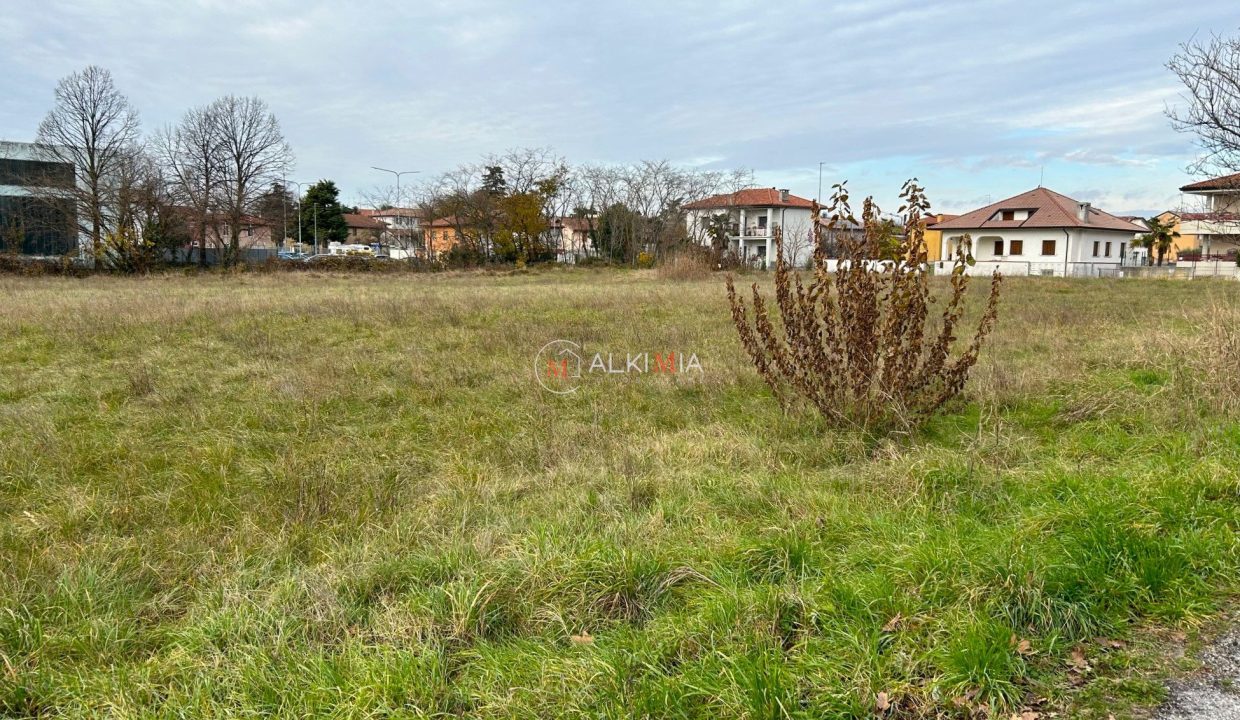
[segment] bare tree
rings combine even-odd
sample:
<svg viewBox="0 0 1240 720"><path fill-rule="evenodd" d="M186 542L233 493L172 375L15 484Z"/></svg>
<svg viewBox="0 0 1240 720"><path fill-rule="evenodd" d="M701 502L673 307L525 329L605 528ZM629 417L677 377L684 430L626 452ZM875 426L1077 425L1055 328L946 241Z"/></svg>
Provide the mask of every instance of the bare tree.
<svg viewBox="0 0 1240 720"><path fill-rule="evenodd" d="M203 267L207 264L206 249L209 233L215 232L218 244L218 227L212 220L221 183L222 140L216 115L212 106L189 109L175 127L166 128L157 135L154 142L155 152L168 177L172 195L193 213L193 222L199 247L198 260Z"/></svg>
<svg viewBox="0 0 1240 720"><path fill-rule="evenodd" d="M515 148L507 150L501 155L491 155L484 159L483 166L501 167L508 192L512 194L520 194L536 191L538 183L550 177L566 175L568 171L566 160L549 147L538 148Z"/></svg>
<svg viewBox="0 0 1240 720"><path fill-rule="evenodd" d="M1201 174L1220 175L1240 172L1240 37L1224 38L1216 35L1204 42L1191 41L1182 45L1179 52L1168 63L1168 68L1178 76L1185 86L1183 97L1187 107L1167 110L1173 125L1178 131L1194 133L1203 152L1191 169Z"/></svg>
<svg viewBox="0 0 1240 720"><path fill-rule="evenodd" d="M142 149L137 149L125 157L114 177L112 196L116 199L114 228L104 238L107 262L114 269L129 272L146 272L165 262L165 251L172 250L186 242L188 235L183 214L178 212L169 191L169 186L154 158Z"/></svg>
<svg viewBox="0 0 1240 720"><path fill-rule="evenodd" d="M282 133L279 123L264 101L256 97L238 97L229 95L216 101L208 108L218 131L220 180L220 209L229 230L224 256L226 264L234 264L240 256L240 236L245 216L265 189L292 164L292 152Z"/></svg>
<svg viewBox="0 0 1240 720"><path fill-rule="evenodd" d="M513 149L487 158L482 163L462 166L443 175L429 187L423 206L426 219L451 218L458 235L467 246L489 255L496 247L497 237L502 234L506 243L517 246L516 255L529 250L531 258L548 254L544 250L560 249L557 242L563 240L561 219L570 217L586 221L587 235L598 245L592 249L618 261L635 262L643 250L658 258L667 250L692 240L686 225L683 207L688 201L714 194L734 184L738 189L752 185L751 171L722 172L680 168L667 161L647 161L627 166L570 166L549 148Z"/></svg>
<svg viewBox="0 0 1240 720"><path fill-rule="evenodd" d="M36 141L43 156L49 161L73 165L76 177L72 187L59 189L60 196L69 195L73 198L82 229L90 240L92 259L99 261L105 235L112 227L113 201L108 196L109 176L116 174L139 140L139 116L127 98L116 89L111 72L93 65L60 80L55 91L55 103L38 128Z"/></svg>

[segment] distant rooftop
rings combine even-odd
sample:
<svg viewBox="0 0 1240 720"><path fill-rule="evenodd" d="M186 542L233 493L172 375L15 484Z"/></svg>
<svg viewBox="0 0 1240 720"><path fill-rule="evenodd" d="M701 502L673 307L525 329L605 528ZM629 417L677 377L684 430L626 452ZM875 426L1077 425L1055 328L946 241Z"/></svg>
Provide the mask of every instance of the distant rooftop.
<svg viewBox="0 0 1240 720"><path fill-rule="evenodd" d="M811 208L814 201L793 195L787 191L774 188L754 188L741 190L734 193L716 195L686 204L685 208L690 210L703 209L719 209L737 207L782 207Z"/></svg>

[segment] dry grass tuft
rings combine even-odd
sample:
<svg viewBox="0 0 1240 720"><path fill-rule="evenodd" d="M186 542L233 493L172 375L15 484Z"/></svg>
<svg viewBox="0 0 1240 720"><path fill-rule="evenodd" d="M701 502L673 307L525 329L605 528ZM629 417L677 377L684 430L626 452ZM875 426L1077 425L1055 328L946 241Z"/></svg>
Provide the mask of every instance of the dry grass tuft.
<svg viewBox="0 0 1240 720"><path fill-rule="evenodd" d="M657 267L656 273L660 279L680 281L701 280L709 277L712 271L711 259L708 254L687 249L682 251L674 252Z"/></svg>

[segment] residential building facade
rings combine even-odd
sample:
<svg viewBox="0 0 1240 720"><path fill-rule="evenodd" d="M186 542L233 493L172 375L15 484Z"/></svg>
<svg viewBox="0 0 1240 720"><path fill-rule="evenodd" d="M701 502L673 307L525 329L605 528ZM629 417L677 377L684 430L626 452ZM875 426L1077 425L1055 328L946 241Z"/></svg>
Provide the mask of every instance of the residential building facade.
<svg viewBox="0 0 1240 720"><path fill-rule="evenodd" d="M420 255L424 247L423 214L418 208L394 208L360 209L359 214L370 219L383 223L386 227L381 237L382 247L392 259L404 259Z"/></svg>
<svg viewBox="0 0 1240 720"><path fill-rule="evenodd" d="M580 260L597 254L593 246L590 236L593 220L582 217L561 217L551 219L546 236L547 245L555 252L557 262L573 264Z"/></svg>
<svg viewBox="0 0 1240 720"><path fill-rule="evenodd" d="M344 213L343 217L347 230L345 244L358 244L371 245L380 244L388 226L384 223L362 214Z"/></svg>
<svg viewBox="0 0 1240 720"><path fill-rule="evenodd" d="M941 233L940 261L935 265L945 269L966 235L970 236L970 251L976 262L967 271L974 274L990 274L995 270L1010 275L1095 276L1117 273L1120 266L1132 263L1126 259L1134 238L1142 230L1139 226L1069 197L1045 188L1038 188L930 226Z"/></svg>
<svg viewBox="0 0 1240 720"><path fill-rule="evenodd" d="M435 260L439 259L462 241L455 217L450 216L435 219L423 226L425 246L430 259Z"/></svg>
<svg viewBox="0 0 1240 720"><path fill-rule="evenodd" d="M762 267L773 266L776 231L782 233L785 260L794 265L803 265L813 253L813 201L790 194L787 189L755 188L710 197L684 205L688 235L695 241L710 247L718 238L726 244L725 250L735 253L743 261Z"/></svg>
<svg viewBox="0 0 1240 720"><path fill-rule="evenodd" d="M946 258L942 255L944 248L942 237L942 231L934 227L939 223L954 219L959 216L949 214L939 213L927 215L922 218L923 239L926 249L928 262L935 263L945 259L949 261L953 258Z"/></svg>
<svg viewBox="0 0 1240 720"><path fill-rule="evenodd" d="M1181 191L1201 198L1201 207L1199 211L1177 213L1182 237L1180 243L1181 249L1194 249L1201 258L1215 258L1234 257L1240 250L1240 173L1189 184L1181 187Z"/></svg>

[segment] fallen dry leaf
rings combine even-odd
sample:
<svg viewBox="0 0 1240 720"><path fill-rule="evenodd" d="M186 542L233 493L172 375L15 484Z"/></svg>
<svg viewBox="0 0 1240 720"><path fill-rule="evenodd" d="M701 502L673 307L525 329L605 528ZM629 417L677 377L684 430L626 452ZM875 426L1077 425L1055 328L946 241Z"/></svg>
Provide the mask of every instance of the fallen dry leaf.
<svg viewBox="0 0 1240 720"><path fill-rule="evenodd" d="M1070 654L1068 662L1069 666L1078 672L1085 672L1090 669L1090 665L1081 649L1074 649Z"/></svg>
<svg viewBox="0 0 1240 720"><path fill-rule="evenodd" d="M895 631L904 619L901 613L897 612L897 614L893 617L883 626L882 631L888 633Z"/></svg>
<svg viewBox="0 0 1240 720"><path fill-rule="evenodd" d="M885 692L879 692L876 697L876 707L880 712L885 711L890 707L890 702L888 694Z"/></svg>
<svg viewBox="0 0 1240 720"><path fill-rule="evenodd" d="M1029 655L1034 653L1030 641L1026 639L1022 639L1016 646L1016 652L1021 655Z"/></svg>
<svg viewBox="0 0 1240 720"><path fill-rule="evenodd" d="M575 635L571 636L571 641L575 644L592 644L594 640L592 636L587 631L583 631L580 635Z"/></svg>

